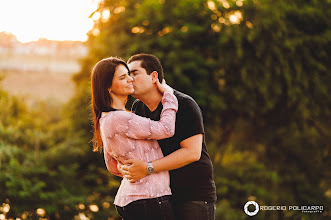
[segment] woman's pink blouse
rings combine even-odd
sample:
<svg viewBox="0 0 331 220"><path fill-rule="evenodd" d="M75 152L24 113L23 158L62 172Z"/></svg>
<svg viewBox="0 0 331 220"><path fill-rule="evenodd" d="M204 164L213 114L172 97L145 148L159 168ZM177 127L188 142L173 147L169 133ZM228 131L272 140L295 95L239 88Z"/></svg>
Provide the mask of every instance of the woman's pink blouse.
<svg viewBox="0 0 331 220"><path fill-rule="evenodd" d="M128 159L140 159L147 162L156 160L163 157L163 155L157 140L168 138L174 135L176 114L178 107L178 103L177 99L172 93L168 91L164 93L162 100L163 108L159 121L153 121L147 118L139 116L127 111L123 111L119 110L110 112L100 119L100 127L101 135L104 147L104 154L106 166L109 171L114 171L114 167L118 162L123 162ZM171 195L169 173L165 170L164 172L154 173L139 180L134 183L130 183L126 178L123 178L115 199L114 204L122 207L134 201L141 199L145 199L158 197L166 195Z"/></svg>

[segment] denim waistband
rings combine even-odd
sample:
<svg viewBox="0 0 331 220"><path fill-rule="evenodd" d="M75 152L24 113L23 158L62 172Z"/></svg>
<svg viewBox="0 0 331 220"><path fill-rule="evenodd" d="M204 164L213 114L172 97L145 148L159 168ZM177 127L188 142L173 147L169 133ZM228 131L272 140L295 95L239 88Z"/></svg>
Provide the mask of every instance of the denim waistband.
<svg viewBox="0 0 331 220"><path fill-rule="evenodd" d="M171 196L170 195L167 195L163 196L154 198L146 199L142 199L134 201L128 204L127 206L129 206L133 204L146 203L160 203L164 201L168 201L169 200Z"/></svg>

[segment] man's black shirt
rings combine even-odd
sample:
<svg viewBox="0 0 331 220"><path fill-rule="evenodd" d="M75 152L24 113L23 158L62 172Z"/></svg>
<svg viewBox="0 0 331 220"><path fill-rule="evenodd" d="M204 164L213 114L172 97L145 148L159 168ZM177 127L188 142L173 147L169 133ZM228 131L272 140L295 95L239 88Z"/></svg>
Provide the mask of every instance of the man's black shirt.
<svg viewBox="0 0 331 220"><path fill-rule="evenodd" d="M170 175L170 186L173 194L172 199L174 202L197 201L201 201L216 202L216 189L213 177L213 166L207 151L205 140L203 137L201 158L197 161L175 170L169 171ZM177 97L179 106L176 117L175 135L173 137L161 140L158 141L164 155L164 157L181 148L180 146L180 142L188 138L198 134L204 134L204 128L202 114L200 109L194 99L187 95L175 90L173 94ZM161 102L155 111L151 112L145 104L139 100L136 100L133 105L132 111L141 116L147 117L153 120L159 120L161 112L163 107Z"/></svg>

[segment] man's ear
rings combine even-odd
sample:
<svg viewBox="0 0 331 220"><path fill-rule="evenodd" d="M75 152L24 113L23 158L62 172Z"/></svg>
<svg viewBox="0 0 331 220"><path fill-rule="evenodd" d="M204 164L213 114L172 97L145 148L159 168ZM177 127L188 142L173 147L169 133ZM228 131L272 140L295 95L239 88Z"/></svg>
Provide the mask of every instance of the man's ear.
<svg viewBox="0 0 331 220"><path fill-rule="evenodd" d="M153 71L151 74L152 78L152 82L155 83L157 82L158 78L158 72L157 71Z"/></svg>

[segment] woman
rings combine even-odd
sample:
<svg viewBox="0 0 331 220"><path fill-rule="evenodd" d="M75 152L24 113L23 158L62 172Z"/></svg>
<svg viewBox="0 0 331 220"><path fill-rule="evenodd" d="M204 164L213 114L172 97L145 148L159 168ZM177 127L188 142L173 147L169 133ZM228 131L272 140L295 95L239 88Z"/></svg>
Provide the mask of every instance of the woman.
<svg viewBox="0 0 331 220"><path fill-rule="evenodd" d="M167 138L173 136L175 128L175 119L178 106L177 100L170 87L163 85L157 80L156 82L159 90L163 95L162 101L163 109L161 116L160 121L152 121L146 118L138 116L125 110L125 106L128 96L134 92L133 84L133 80L130 76L128 67L124 61L118 58L111 57L99 61L92 70L91 79L92 101L94 128L93 147L93 151L104 151L105 162L108 170L114 173L114 168L118 162L122 162L128 159L138 158L147 161L153 161L163 157L161 150L156 140ZM115 198L114 203L119 214L124 220L137 219L173 219L172 209L169 201L169 195L171 195L169 173L167 172L159 172L148 176L134 183L130 183L128 179L124 176ZM122 176L118 171L117 175Z"/></svg>

